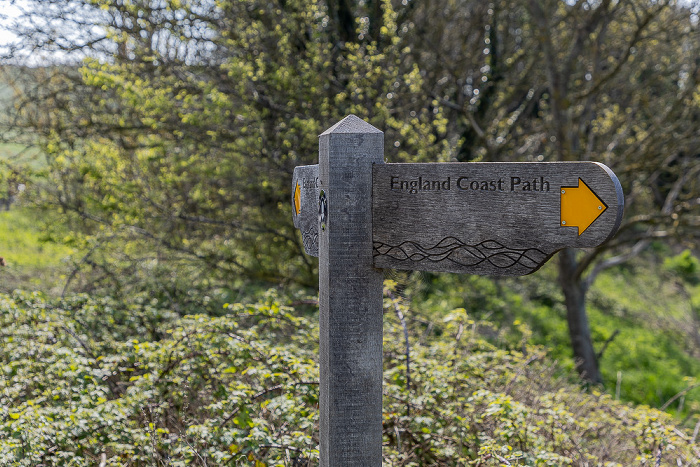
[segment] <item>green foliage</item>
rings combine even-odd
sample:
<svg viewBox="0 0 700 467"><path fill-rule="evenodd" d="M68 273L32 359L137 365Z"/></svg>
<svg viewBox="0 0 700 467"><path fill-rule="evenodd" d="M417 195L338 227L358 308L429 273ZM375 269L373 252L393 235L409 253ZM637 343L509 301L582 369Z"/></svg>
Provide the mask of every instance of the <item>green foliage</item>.
<svg viewBox="0 0 700 467"><path fill-rule="evenodd" d="M5 257L6 265L0 269L0 291L9 292L16 288L31 288L53 293L60 293L60 288L64 282L68 268L66 260L74 251L64 245L46 241L42 228L47 217L55 215L27 207L19 207L15 205L10 211L0 211L0 256Z"/></svg>
<svg viewBox="0 0 700 467"><path fill-rule="evenodd" d="M182 317L141 300L130 305L82 296L55 301L33 294L0 295L0 462L4 465L226 465L316 465L318 457L318 418L317 315L301 315L271 291L252 304L226 304L223 317L196 315ZM492 345L479 337L479 326L464 309L456 309L437 322L411 308L391 293L385 300L384 462L391 465L582 465L653 465L656 460L687 465L698 460L689 437L676 428L667 415L644 407L632 408L599 393L587 394L553 376L558 370L546 361L544 349L523 342L522 352ZM409 333L410 357L408 373L404 332L396 310L401 310Z"/></svg>
<svg viewBox="0 0 700 467"><path fill-rule="evenodd" d="M693 285L697 285L700 280L700 260L694 256L690 250L684 250L683 252L675 256L664 259L664 267L669 270L677 274L684 280Z"/></svg>
<svg viewBox="0 0 700 467"><path fill-rule="evenodd" d="M660 263L685 265L694 263L684 254L667 261L657 259L657 254L646 255L631 262L625 267L607 271L600 276L589 293L589 322L595 350L601 354L600 363L605 389L609 394L618 394L621 400L659 408L674 400L666 409L681 416L692 426L700 409L700 389L695 385L700 371L698 342L700 290L690 285L683 286L683 274L660 274ZM440 320L446 309L463 307L476 322L481 335L489 341L505 343L511 348L519 350L523 337L529 337L529 342L547 347L549 357L570 371L574 367L563 297L557 285L556 266L548 263L534 275L515 279L492 279L474 276L412 274L399 278L404 285L403 294L411 299L414 307L420 309L434 320Z"/></svg>
<svg viewBox="0 0 700 467"><path fill-rule="evenodd" d="M153 0L27 0L27 16L16 23L18 52L57 48L78 59L63 66L38 68L18 67L9 74L19 95L9 119L1 119L11 134L40 145L49 162L41 204L62 211L65 222L50 235L85 254L73 262L78 271L70 285L88 284L92 291L123 296L150 292L185 309L241 280L316 284L317 262L303 255L299 235L290 224L289 181L294 166L316 162L318 133L351 112L385 131L388 161L507 160L600 160L616 170L628 199L623 227L613 242L578 255L560 270L571 313L585 318L585 292L611 257L623 258L642 247L646 238L684 238L693 241L697 233L698 200L697 125L699 28L691 5L643 0L624 2L561 2L550 5L529 1L335 2L318 0L234 1ZM598 368L587 344L592 338L582 325L580 335L571 336L576 357L585 357L583 376L598 382ZM548 304L527 311L556 334L552 340L560 346L561 320L548 324ZM482 306L504 316L521 307L514 294L514 302L485 299ZM596 339L612 335L602 329Z"/></svg>
<svg viewBox="0 0 700 467"><path fill-rule="evenodd" d="M358 6L357 15L367 10L351 40L337 41L338 27L327 4L317 0L291 0L280 4L263 1L162 1L162 8L152 8L152 1L110 2L51 0L57 14L61 6L77 8L100 30L106 30L114 51L109 60L98 54L72 67L27 70L16 78L28 81L18 97L14 121L22 122L23 133L34 132L49 164L41 204L59 208L66 217L52 238L68 241L88 255L78 266L96 289L127 295L133 289L181 288L172 294L184 294L192 286L205 292L245 276L248 280L291 281L308 285L315 283L316 263L303 257L300 237L292 225L289 181L295 166L317 162L318 134L351 112L386 131L390 160L445 160L448 141L440 139L446 122L439 106L425 107L420 70L406 57L409 50L398 38L397 13L388 0L369 11L369 6ZM32 2L42 16L50 16L53 10L43 8L44 2ZM187 277L184 285L174 277ZM71 20L59 14L58 22Z"/></svg>
<svg viewBox="0 0 700 467"><path fill-rule="evenodd" d="M35 295L2 296L3 347L2 352L2 416L0 462L4 465L95 465L105 454L107 465L191 465L202 465L204 459L216 465L270 459L284 459L285 455L302 458L314 455L316 443L311 439L317 398L317 369L311 358L312 347L307 332L315 330L309 322L294 316L271 297L254 306L231 305L227 317L213 318L201 315L179 319L172 313L165 313L146 303L120 308L116 302L79 297L51 304Z"/></svg>

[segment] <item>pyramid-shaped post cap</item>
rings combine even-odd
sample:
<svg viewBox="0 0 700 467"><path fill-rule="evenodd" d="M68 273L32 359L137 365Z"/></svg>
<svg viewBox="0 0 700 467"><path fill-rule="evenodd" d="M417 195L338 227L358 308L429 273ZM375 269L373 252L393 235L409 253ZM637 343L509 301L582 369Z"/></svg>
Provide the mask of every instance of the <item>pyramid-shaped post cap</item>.
<svg viewBox="0 0 700 467"><path fill-rule="evenodd" d="M335 134L366 134L371 133L378 134L382 134L383 132L375 127L356 116L352 114L346 117L322 133L320 136Z"/></svg>

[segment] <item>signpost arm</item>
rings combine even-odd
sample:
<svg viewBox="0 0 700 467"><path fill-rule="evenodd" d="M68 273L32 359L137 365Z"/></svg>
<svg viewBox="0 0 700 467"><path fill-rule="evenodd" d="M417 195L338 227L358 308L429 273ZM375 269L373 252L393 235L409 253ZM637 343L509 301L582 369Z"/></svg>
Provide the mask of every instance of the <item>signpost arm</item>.
<svg viewBox="0 0 700 467"><path fill-rule="evenodd" d="M382 463L382 296L383 274L373 267L372 234L372 164L383 163L383 133L351 114L319 136L319 294L320 316L320 465L324 467L359 466L380 467Z"/></svg>

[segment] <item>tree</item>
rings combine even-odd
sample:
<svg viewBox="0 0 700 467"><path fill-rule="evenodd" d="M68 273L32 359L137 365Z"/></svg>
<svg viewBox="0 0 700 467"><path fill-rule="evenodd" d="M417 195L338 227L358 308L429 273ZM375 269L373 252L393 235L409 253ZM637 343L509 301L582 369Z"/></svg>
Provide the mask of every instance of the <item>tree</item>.
<svg viewBox="0 0 700 467"><path fill-rule="evenodd" d="M32 71L32 76L47 75L38 87L26 87L17 112L18 126L37 135L48 160L50 181L44 202L58 204L71 222L74 240L87 254L76 263L113 290L122 290L133 280L156 280L158 290L181 294L196 284L209 290L232 283L238 278L313 283L316 265L303 255L301 242L291 223L288 183L295 166L315 162L320 132L346 114L355 113L385 130L388 141L396 141L397 157L415 156L436 159L445 146L435 143L441 124L441 114L424 109L419 96L421 78L413 63L404 61L391 2L372 2L358 7L342 1L325 4L314 0L270 1L90 0L35 2L27 13L61 25L44 39L45 30L26 29L27 44L51 42L67 52L81 51L77 63L67 58L67 65ZM94 30L95 39L84 43L64 31ZM64 14L69 4L80 16Z"/></svg>
<svg viewBox="0 0 700 467"><path fill-rule="evenodd" d="M564 40L553 35L542 40L547 67L547 83L552 90L550 104L550 133L556 137L556 150L561 160L587 159L597 152L618 172L625 189L628 216L614 242L581 254L565 249L559 256L559 273L566 304L570 333L579 371L586 379L597 382L601 380L586 318L585 295L598 274L605 269L620 264L641 251L654 238L695 235L687 228L697 220L699 184L697 163L697 138L691 122L697 119L697 108L693 109L693 93L698 90L697 31L691 24L689 11L677 10L672 3L601 2L587 14L563 55L554 55L553 45ZM669 174L671 185L661 204L644 202L662 171ZM533 16L539 19L541 27L551 19L533 0L531 4ZM576 90L576 80L584 85ZM609 251L618 251L612 256L605 256Z"/></svg>
<svg viewBox="0 0 700 467"><path fill-rule="evenodd" d="M457 160L599 160L610 166L620 177L626 196L626 215L617 237L607 244L589 251L563 250L559 255L559 278L564 297L574 357L579 372L587 381L601 381L585 308L586 293L601 270L620 264L644 249L652 239L667 238L676 241L697 241L698 209L698 92L699 66L697 17L688 7L669 2L626 1L574 2L529 0L514 2L443 2L420 7L414 19L416 31L427 31L429 47L412 46L418 64L428 75L424 89L448 109L449 135ZM430 34L430 29L447 33Z"/></svg>

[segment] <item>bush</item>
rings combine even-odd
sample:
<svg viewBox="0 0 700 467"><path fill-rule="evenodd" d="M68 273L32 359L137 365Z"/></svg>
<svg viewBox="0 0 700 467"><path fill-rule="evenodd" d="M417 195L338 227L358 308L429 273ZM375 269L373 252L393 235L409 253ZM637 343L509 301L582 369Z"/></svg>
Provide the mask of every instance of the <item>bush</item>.
<svg viewBox="0 0 700 467"><path fill-rule="evenodd" d="M318 412L317 317L300 315L272 291L251 304L228 304L225 316L177 316L144 303L125 306L110 300L82 296L50 302L35 294L0 295L1 346L0 351L0 465L130 465L315 465L318 461ZM463 309L454 310L441 322L430 323L397 299L385 299L384 461L389 465L615 465L653 465L658 460L686 465L698 462L694 444L663 412L616 403L603 393L586 394L577 387L553 376L557 370L542 349L524 344L523 351L501 349L478 338L478 330L488 323L474 323ZM404 324L409 336L409 359L407 363Z"/></svg>

